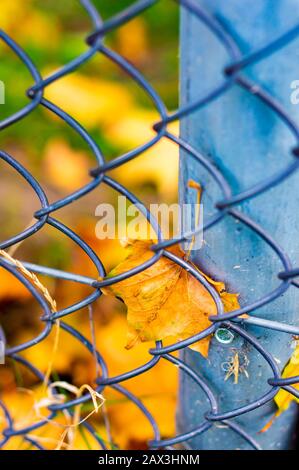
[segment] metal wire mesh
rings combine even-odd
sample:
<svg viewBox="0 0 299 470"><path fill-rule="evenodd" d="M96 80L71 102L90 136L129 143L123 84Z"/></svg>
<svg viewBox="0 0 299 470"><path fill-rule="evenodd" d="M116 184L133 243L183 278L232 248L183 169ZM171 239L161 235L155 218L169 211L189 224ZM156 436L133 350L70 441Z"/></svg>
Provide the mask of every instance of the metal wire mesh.
<svg viewBox="0 0 299 470"><path fill-rule="evenodd" d="M137 274L156 263L162 257L167 257L188 271L209 291L217 306L217 315L210 316L211 326L187 339L166 347L159 341L154 349L149 349L152 359L142 366L114 377L109 376L107 366L102 357L100 351L96 351L96 356L101 373L96 380L98 393L102 392L106 387L112 387L133 402L150 422L153 432L153 438L148 444L150 448L170 448L179 443L186 443L195 436L205 432L219 422L227 426L249 443L254 449L260 449L259 445L244 429L231 419L262 406L273 399L281 387L299 399L299 392L292 385L299 382L299 377L281 378L281 372L275 360L256 339L244 329L244 321L240 316L272 302L292 286L299 287L294 278L299 274L299 268L293 268L287 255L266 231L245 214L234 208L236 204L254 197L280 183L299 168L299 147L290 150L295 160L283 170L234 196L224 177L212 163L188 143L168 131L167 125L207 105L231 87L239 86L260 99L281 119L298 142L299 128L291 118L267 92L244 77L241 72L247 66L262 60L284 46L299 34L299 25L263 48L247 56L242 56L235 41L218 22L194 0L180 0L180 5L188 10L200 21L204 23L226 49L232 63L223 70L223 80L221 84L197 101L170 114L156 92L142 74L122 56L105 46L105 35L138 15L155 4L157 0L141 0L103 23L99 12L89 0L80 0L91 20L95 31L87 37L88 50L47 78L43 78L26 52L3 31L0 32L1 39L19 58L31 74L34 84L27 92L30 102L22 109L0 123L0 129L10 126L24 118L38 106L44 106L78 134L89 146L97 162L96 167L90 171L91 182L64 198L49 205L45 192L33 175L14 158L1 150L0 157L27 181L39 199L41 208L33 214L36 222L30 227L0 244L0 249L6 249L29 237L49 224L77 244L89 257L102 281L27 263L23 263L31 271L90 285L94 289L93 294L53 314L43 296L21 272L7 260L0 256L0 265L21 281L39 304L43 312L40 320L44 325L43 331L36 338L6 349L6 354L30 369L41 381L45 378L34 366L18 354L44 340L50 333L56 320L69 315L94 302L101 296L101 288ZM220 188L224 197L222 201L215 203L216 215L206 222L203 230L207 230L226 217L233 217L253 230L276 254L284 267L277 275L281 282L276 289L251 303L231 312L224 313L223 306L219 295L203 276L188 263L166 249L172 245L189 239L196 231L185 233L180 239L164 240L159 226L154 226L159 242L152 246L153 255L150 260L131 270L111 278L105 278L105 270L100 259L88 244L69 228L53 217L54 213L86 195L100 185L108 185L133 203L138 203L147 219L152 223L149 211L133 194L108 175L109 171L135 158L159 142L162 137L171 140L208 170ZM152 125L156 133L151 140L129 152L107 162L97 144L84 128L63 110L43 97L44 90L48 85L74 71L97 54L103 54L131 77L134 82L149 96L160 115L160 121ZM171 354L184 348L214 333L221 327L229 328L245 339L262 355L273 371L273 376L267 381L271 388L267 393L250 403L226 412L221 412L211 385L184 362ZM128 379L141 375L156 365L161 360L165 360L177 366L194 381L205 394L210 405L210 410L194 430L161 441L158 427L153 417L140 400L120 384ZM30 432L43 426L61 410L67 410L71 413L75 405L89 401L90 395L83 396L65 403L49 406L49 416L30 426L16 429L9 409L1 402L7 424L0 446L4 446L12 436L21 435L37 449L42 449L42 445L30 436ZM94 346L78 331L61 320L60 327L75 338L94 355ZM91 424L85 421L84 426L93 434L101 449L106 449L105 444L95 432ZM297 333L296 327L272 322L276 329L290 333Z"/></svg>

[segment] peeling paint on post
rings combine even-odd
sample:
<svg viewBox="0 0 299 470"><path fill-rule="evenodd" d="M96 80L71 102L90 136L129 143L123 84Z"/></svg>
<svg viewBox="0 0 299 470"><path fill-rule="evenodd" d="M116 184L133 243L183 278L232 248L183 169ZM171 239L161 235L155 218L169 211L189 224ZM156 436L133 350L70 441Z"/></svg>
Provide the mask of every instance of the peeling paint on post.
<svg viewBox="0 0 299 470"><path fill-rule="evenodd" d="M198 150L211 159L222 172L236 194L280 170L291 160L290 150L295 144L293 137L271 110L248 92L235 85L214 102L182 119L181 136ZM242 224L228 216L204 234L205 243L194 258L200 267L215 279L225 281L230 292L239 292L242 307L278 286L277 273L282 269L279 260L262 240ZM187 349L183 354L184 360L207 379L218 399L220 411L227 411L249 403L269 390L267 379L273 374L264 359L241 338L237 337L226 344L213 337L208 360ZM196 0L222 23L238 44L242 53L247 54L269 42L298 23L299 5L297 0L272 1L262 0L258 2L234 0ZM181 22L181 105L193 102L223 80L222 70L228 63L229 59L223 47L205 26L193 15L182 7ZM250 201L243 202L238 208L264 227L289 254L295 266L299 266L299 246L298 242L299 222L299 172L277 186ZM299 123L299 106L291 102L292 84L299 76L298 62L299 44L298 38L284 48L254 66L250 66L243 72L277 98L294 119ZM293 405L277 419L267 432L258 433L272 417L276 409L274 403L269 403L261 408L233 419L240 424L266 449L281 449L292 448L297 407ZM203 204L205 220L215 212L214 205L222 196L217 186L203 167L181 151L181 200L189 203L193 196L187 185L188 179L194 179L204 186ZM200 424L209 408L203 393L185 375L180 376L180 404L178 414L178 428L180 432L190 431ZM188 441L192 449L247 449L251 446L219 422L212 429ZM299 289L291 288L277 300L253 312L254 316L298 325ZM291 335L255 327L248 327L248 331L254 335L277 360L281 369L291 355L294 346ZM247 374L240 374L239 383L234 385L232 377L225 381L225 367L236 350L244 362Z"/></svg>

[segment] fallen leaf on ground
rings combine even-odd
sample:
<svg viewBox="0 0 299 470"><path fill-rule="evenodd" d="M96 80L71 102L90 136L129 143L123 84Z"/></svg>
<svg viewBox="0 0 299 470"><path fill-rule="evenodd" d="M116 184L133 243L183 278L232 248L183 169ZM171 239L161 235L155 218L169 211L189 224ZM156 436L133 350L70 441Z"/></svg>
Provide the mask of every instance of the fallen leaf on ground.
<svg viewBox="0 0 299 470"><path fill-rule="evenodd" d="M48 182L52 185L60 190L72 191L80 187L89 182L89 178L88 173L90 164L88 159L88 155L84 152L72 149L63 139L52 139L46 146L43 159L43 168Z"/></svg>
<svg viewBox="0 0 299 470"><path fill-rule="evenodd" d="M138 376L133 379L126 381L125 387L142 401L157 422L162 436L166 438L174 435L176 427L175 416L177 403L178 369L166 361L160 361L155 366L144 374ZM109 387L105 390L104 394L111 425L111 431L115 442L123 449L140 449L145 448L147 441L153 438L153 431L148 420L138 407L125 397ZM123 373L126 370L132 370L149 361L151 356L148 352L149 346L154 346L154 342L150 345L143 343L124 353L124 343L127 324L125 316L111 311L111 318L107 324L98 326L96 322L97 334L97 345L104 359L108 361L110 377ZM91 370L90 381L94 376L94 364L90 365ZM111 296L106 298L111 300Z"/></svg>
<svg viewBox="0 0 299 470"><path fill-rule="evenodd" d="M168 258L163 257L152 266L138 274L108 287L102 291L106 294L112 294L122 299L127 307L128 334L126 348L129 349L139 342L165 339L171 336L178 340L182 340L198 333L210 326L209 316L217 313L215 302L207 289L188 272ZM138 241L131 242L128 257L109 273L109 277L123 273L143 263L152 257L153 253L150 249L152 241ZM211 285L219 292L226 311L237 309L239 306L237 294L226 293L224 283L214 281L202 273ZM210 338L208 337L190 346L190 347L206 357L208 353ZM183 259L185 253L177 246L168 250Z"/></svg>
<svg viewBox="0 0 299 470"><path fill-rule="evenodd" d="M143 18L139 17L135 17L133 20L123 25L116 31L117 43L118 52L129 60L136 64L144 62L148 59L149 52L146 23Z"/></svg>
<svg viewBox="0 0 299 470"><path fill-rule="evenodd" d="M56 104L70 114L84 126L90 128L97 128L101 126L111 125L114 121L124 115L134 106L132 98L125 85L114 81L102 80L96 77L86 76L77 72L77 73L66 76L61 80L54 81L47 89L47 97Z"/></svg>
<svg viewBox="0 0 299 470"><path fill-rule="evenodd" d="M26 300L31 298L32 296L29 290L12 274L3 268L0 271L0 280L1 278L0 287L0 301L5 300L16 300L21 301Z"/></svg>
<svg viewBox="0 0 299 470"><path fill-rule="evenodd" d="M158 143L141 154L137 159L127 162L125 166L121 168L116 168L112 173L119 182L126 185L131 189L140 191L147 185L154 187L162 200L168 202L176 201L178 190L179 151L178 146L166 138L161 138ZM155 136L152 126L159 118L156 112L136 108L129 112L124 116L119 116L107 129L107 135L119 145L123 148L129 149L147 142ZM177 123L170 123L168 131L175 135L179 135L179 127Z"/></svg>

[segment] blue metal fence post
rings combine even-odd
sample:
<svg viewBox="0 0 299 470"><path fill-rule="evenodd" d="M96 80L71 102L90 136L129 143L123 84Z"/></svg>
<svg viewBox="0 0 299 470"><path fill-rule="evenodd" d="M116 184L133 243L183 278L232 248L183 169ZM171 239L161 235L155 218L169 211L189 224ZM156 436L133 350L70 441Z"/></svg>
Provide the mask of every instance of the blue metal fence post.
<svg viewBox="0 0 299 470"><path fill-rule="evenodd" d="M277 116L255 96L235 84L221 96L208 105L184 118L181 125L181 136L212 161L221 171L236 194L280 170L293 158L290 151L296 144L293 137ZM224 281L230 291L240 293L240 302L242 306L260 298L280 284L276 274L281 270L281 264L271 249L247 227L229 215L204 234L205 243L193 258L203 270L216 279ZM221 411L227 411L246 404L262 395L270 388L266 381L272 373L262 356L236 335L231 344L221 344L213 336L208 359L204 359L200 354L189 350L183 352L183 359L208 381L217 397ZM262 0L257 2L233 0L198 0L193 3L204 8L226 28L238 45L242 54L250 53L271 41L299 22L299 4L297 0L272 1ZM223 81L223 68L229 64L229 57L217 38L196 16L186 9L181 8L181 105L190 104ZM295 266L299 265L298 233L299 229L299 177L298 172L277 186L250 200L240 204L238 208L266 229L290 256ZM285 47L242 72L278 99L293 118L299 124L299 106L291 103L292 82L299 78L298 61L299 39L295 39ZM276 419L268 431L259 433L275 412L275 404L271 402L256 410L233 419L255 438L264 449L284 449L292 447L297 409L295 404ZM192 192L186 188L189 178L195 179L204 186L204 220L215 212L215 203L223 196L208 173L197 161L181 150L181 200L188 203L192 198ZM178 414L178 427L180 432L189 431L201 423L208 408L205 396L189 378L181 373L180 386L180 404ZM192 449L246 449L250 446L231 430L221 423L215 423L212 429L188 441ZM285 294L273 302L252 312L253 316L299 325L298 310L299 300L298 289L291 287ZM247 330L257 338L274 357L281 369L293 352L294 341L291 335L258 327L247 326ZM225 365L237 350L247 374L241 372L237 385L231 377L225 381Z"/></svg>

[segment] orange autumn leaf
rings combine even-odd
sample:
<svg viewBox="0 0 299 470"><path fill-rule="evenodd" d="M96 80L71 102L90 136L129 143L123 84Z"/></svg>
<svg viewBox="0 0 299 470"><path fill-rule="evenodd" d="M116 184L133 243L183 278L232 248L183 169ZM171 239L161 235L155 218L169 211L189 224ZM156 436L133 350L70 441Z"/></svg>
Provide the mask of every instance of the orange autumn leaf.
<svg viewBox="0 0 299 470"><path fill-rule="evenodd" d="M282 413L288 409L293 400L299 403L299 399L298 399L293 395L286 390L280 388L279 392L278 392L274 398L274 401L278 408L276 412L270 420L261 430L260 433L264 433L270 428L277 417ZM289 361L285 367L282 374L282 378L286 378L293 377L299 375L299 342L297 342L297 345ZM293 387L299 390L299 384L294 384Z"/></svg>
<svg viewBox="0 0 299 470"><path fill-rule="evenodd" d="M91 128L96 128L99 126L105 126L113 124L116 118L119 119L127 113L134 105L131 95L123 84L112 81L97 79L99 78L85 76L77 72L76 74L66 76L61 80L57 80L50 85L47 89L47 95L48 99L54 102L85 126Z"/></svg>
<svg viewBox="0 0 299 470"><path fill-rule="evenodd" d="M23 300L30 299L32 296L30 292L16 277L6 270L3 267L0 271L0 300Z"/></svg>
<svg viewBox="0 0 299 470"><path fill-rule="evenodd" d="M183 340L205 329L210 325L209 316L217 313L215 302L206 288L184 269L166 257L162 257L159 261L149 268L134 276L112 285L103 291L107 294L112 294L123 299L127 307L128 335L126 348L130 348L140 342L165 339L171 336L177 340ZM131 244L129 256L109 273L109 277L125 272L139 265L152 257L153 253L150 249L151 241L135 241ZM216 288L220 295L226 311L239 308L237 294L226 293L224 283L215 281L205 276L210 283ZM190 346L195 350L201 353L206 357L208 353L210 337L208 337ZM170 251L183 259L184 254L178 246L170 249Z"/></svg>
<svg viewBox="0 0 299 470"><path fill-rule="evenodd" d="M162 437L172 437L175 433L175 424L176 401L178 382L178 369L165 361L160 361L155 366L144 374L138 376L133 379L126 381L126 388L140 399L153 416L158 424ZM153 439L153 430L148 420L131 401L109 387L104 393L111 426L111 431L115 442L122 449L143 448L148 440ZM107 324L101 325L96 324L97 334L97 343L103 357L109 364L109 372L111 376L120 374L127 370L132 370L149 361L151 357L148 351L149 345L144 343L124 352L124 342L127 325L125 315L111 311L111 318ZM92 375L94 372L94 365L92 365Z"/></svg>
<svg viewBox="0 0 299 470"><path fill-rule="evenodd" d="M125 167L121 168L116 168L112 173L119 182L127 185L130 189L141 190L146 183L155 188L163 201L168 202L176 201L178 190L179 151L178 146L166 138L162 138L156 145L142 153L137 159L127 162ZM124 116L119 116L107 129L107 135L122 147L128 149L134 146L140 145L151 139L155 136L152 126L158 119L157 113L149 110L135 108ZM169 124L168 130L175 135L179 135L179 127L177 122ZM163 158L164 154L168 158Z"/></svg>
<svg viewBox="0 0 299 470"><path fill-rule="evenodd" d="M116 31L118 50L119 53L134 63L143 62L148 58L149 50L147 37L146 24L143 18L135 17L133 20L127 23L122 26Z"/></svg>
<svg viewBox="0 0 299 470"><path fill-rule="evenodd" d="M45 389L40 385L29 390L25 388L16 388L5 393L1 397L3 401L10 411L14 420L14 428L18 430L28 426L32 426L44 417L49 421L42 426L28 432L27 436L31 438L36 442L43 446L46 450L55 450L60 444L62 450L68 450L70 446L66 441L62 442L62 435L69 421L64 414L60 414L52 418L48 419L49 413L45 407L38 409L37 405L41 400L45 399ZM87 441L91 449L98 449L98 444L95 438L92 434L85 430L85 440L79 428L75 435L73 450L88 450ZM10 438L3 448L3 450L32 450L36 448L25 440L23 434ZM6 419L2 408L0 411L0 436L7 427ZM97 423L93 423L94 428L101 437L104 434L102 426Z"/></svg>
<svg viewBox="0 0 299 470"><path fill-rule="evenodd" d="M299 375L299 344L297 341L297 346L283 372L282 377L285 378L293 377ZM281 389L275 397L275 402L279 409L279 414L287 409L292 401L294 400L299 403L299 399L297 399L291 394L285 390ZM293 387L299 390L299 384L294 384Z"/></svg>
<svg viewBox="0 0 299 470"><path fill-rule="evenodd" d="M86 184L89 180L88 174L89 166L88 155L81 151L74 150L63 139L52 139L48 144L45 149L43 165L49 183L60 190L73 191Z"/></svg>

